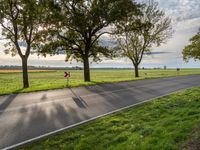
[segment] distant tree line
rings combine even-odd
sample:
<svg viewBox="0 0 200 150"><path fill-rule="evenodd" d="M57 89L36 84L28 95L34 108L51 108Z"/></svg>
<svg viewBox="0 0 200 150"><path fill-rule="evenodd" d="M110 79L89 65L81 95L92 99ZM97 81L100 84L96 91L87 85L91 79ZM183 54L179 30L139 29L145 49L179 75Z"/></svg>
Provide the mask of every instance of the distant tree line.
<svg viewBox="0 0 200 150"><path fill-rule="evenodd" d="M34 53L45 56L48 54L53 55L64 53L66 54L66 61L71 61L74 59L83 63L84 79L87 83L91 81L90 74L90 60L95 62L103 60L101 58L127 57L131 60L135 68L135 76L139 78L138 67L146 52L150 53L153 46L158 46L172 36L171 20L165 16L165 13L158 8L158 4L152 0L146 2L148 3L137 3L132 0L50 0L0 0L0 24L2 28L2 35L9 41L5 46L8 48L4 51L13 55L18 54L22 60L23 80L23 87L25 88L29 87L28 72L27 64L30 54ZM101 44L101 39L103 35L108 35L115 40L115 47L109 47ZM24 48L19 45L23 41Z"/></svg>
<svg viewBox="0 0 200 150"><path fill-rule="evenodd" d="M30 66L29 64L28 69L31 70L67 70L65 69L70 70L82 70L82 67L77 66L73 67L58 67L44 66ZM0 68L0 70L21 70L22 68L22 66L7 65L1 65Z"/></svg>

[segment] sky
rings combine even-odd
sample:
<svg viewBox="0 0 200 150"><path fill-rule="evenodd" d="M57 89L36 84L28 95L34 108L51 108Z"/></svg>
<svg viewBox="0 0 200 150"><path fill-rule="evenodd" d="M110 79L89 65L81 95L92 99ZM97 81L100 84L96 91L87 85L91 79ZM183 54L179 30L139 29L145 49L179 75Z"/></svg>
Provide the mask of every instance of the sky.
<svg viewBox="0 0 200 150"><path fill-rule="evenodd" d="M200 68L200 61L191 60L187 63L184 62L182 58L182 50L188 43L189 45L189 40L193 35L197 33L198 29L200 26L200 0L157 0L158 3L161 10L165 11L166 15L172 19L174 32L173 36L167 43L162 45L159 47L152 48L153 55L145 56L139 67L161 67L166 66L169 68ZM45 58L40 56L34 55L30 55L28 65L33 66L42 66L61 67L82 66L82 64L75 62L69 63L65 62L65 55L53 56L51 57L49 56ZM103 59L103 61L98 63L91 62L90 67L107 67L126 68L133 67L131 62L127 59L123 59L117 59L111 60L107 59ZM0 65L21 65L21 60L18 56L12 57L9 55L5 55L3 51L4 49L2 40L0 40ZM142 0L137 0L137 2L142 2Z"/></svg>

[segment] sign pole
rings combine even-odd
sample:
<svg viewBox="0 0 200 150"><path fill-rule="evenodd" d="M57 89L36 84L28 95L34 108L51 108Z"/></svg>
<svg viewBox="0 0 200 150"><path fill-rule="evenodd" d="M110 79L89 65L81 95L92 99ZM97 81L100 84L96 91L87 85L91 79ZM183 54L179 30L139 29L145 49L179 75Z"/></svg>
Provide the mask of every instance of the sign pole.
<svg viewBox="0 0 200 150"><path fill-rule="evenodd" d="M67 87L69 87L69 78L67 78Z"/></svg>

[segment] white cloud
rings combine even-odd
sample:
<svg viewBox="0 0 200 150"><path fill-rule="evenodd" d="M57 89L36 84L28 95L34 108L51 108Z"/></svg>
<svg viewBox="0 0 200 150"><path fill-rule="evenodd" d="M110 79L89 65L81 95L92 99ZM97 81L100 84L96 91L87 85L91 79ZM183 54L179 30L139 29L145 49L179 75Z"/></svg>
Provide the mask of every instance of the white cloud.
<svg viewBox="0 0 200 150"><path fill-rule="evenodd" d="M199 9L200 11L200 1L198 0L157 0L155 1L159 2L159 6L166 11L168 15L172 16L172 18L177 20L178 21L186 20L194 18L199 18L200 16Z"/></svg>

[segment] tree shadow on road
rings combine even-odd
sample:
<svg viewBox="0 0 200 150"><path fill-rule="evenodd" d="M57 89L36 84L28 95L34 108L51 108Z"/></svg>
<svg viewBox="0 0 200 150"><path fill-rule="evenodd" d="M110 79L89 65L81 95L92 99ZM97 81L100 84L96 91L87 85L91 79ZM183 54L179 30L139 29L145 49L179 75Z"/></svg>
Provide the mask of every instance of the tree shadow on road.
<svg viewBox="0 0 200 150"><path fill-rule="evenodd" d="M5 122L5 125L4 123L0 124L0 129L2 126L5 130L0 130L0 135L2 135L0 142L0 149L26 140L40 136L45 134L65 127L81 121L86 120L90 118L84 111L78 111L74 108L66 104L60 103L53 103L49 108L47 107L42 107L35 105L35 106L31 108L27 108L25 107L15 112L13 122L12 119L9 122L8 120L9 124Z"/></svg>
<svg viewBox="0 0 200 150"><path fill-rule="evenodd" d="M78 107L83 108L87 108L88 106L88 104L79 96L77 97L72 97L72 98L77 105Z"/></svg>
<svg viewBox="0 0 200 150"><path fill-rule="evenodd" d="M11 94L13 95L8 95L5 100L4 99L2 103L0 103L0 116L12 102L13 101L14 101L18 94Z"/></svg>

